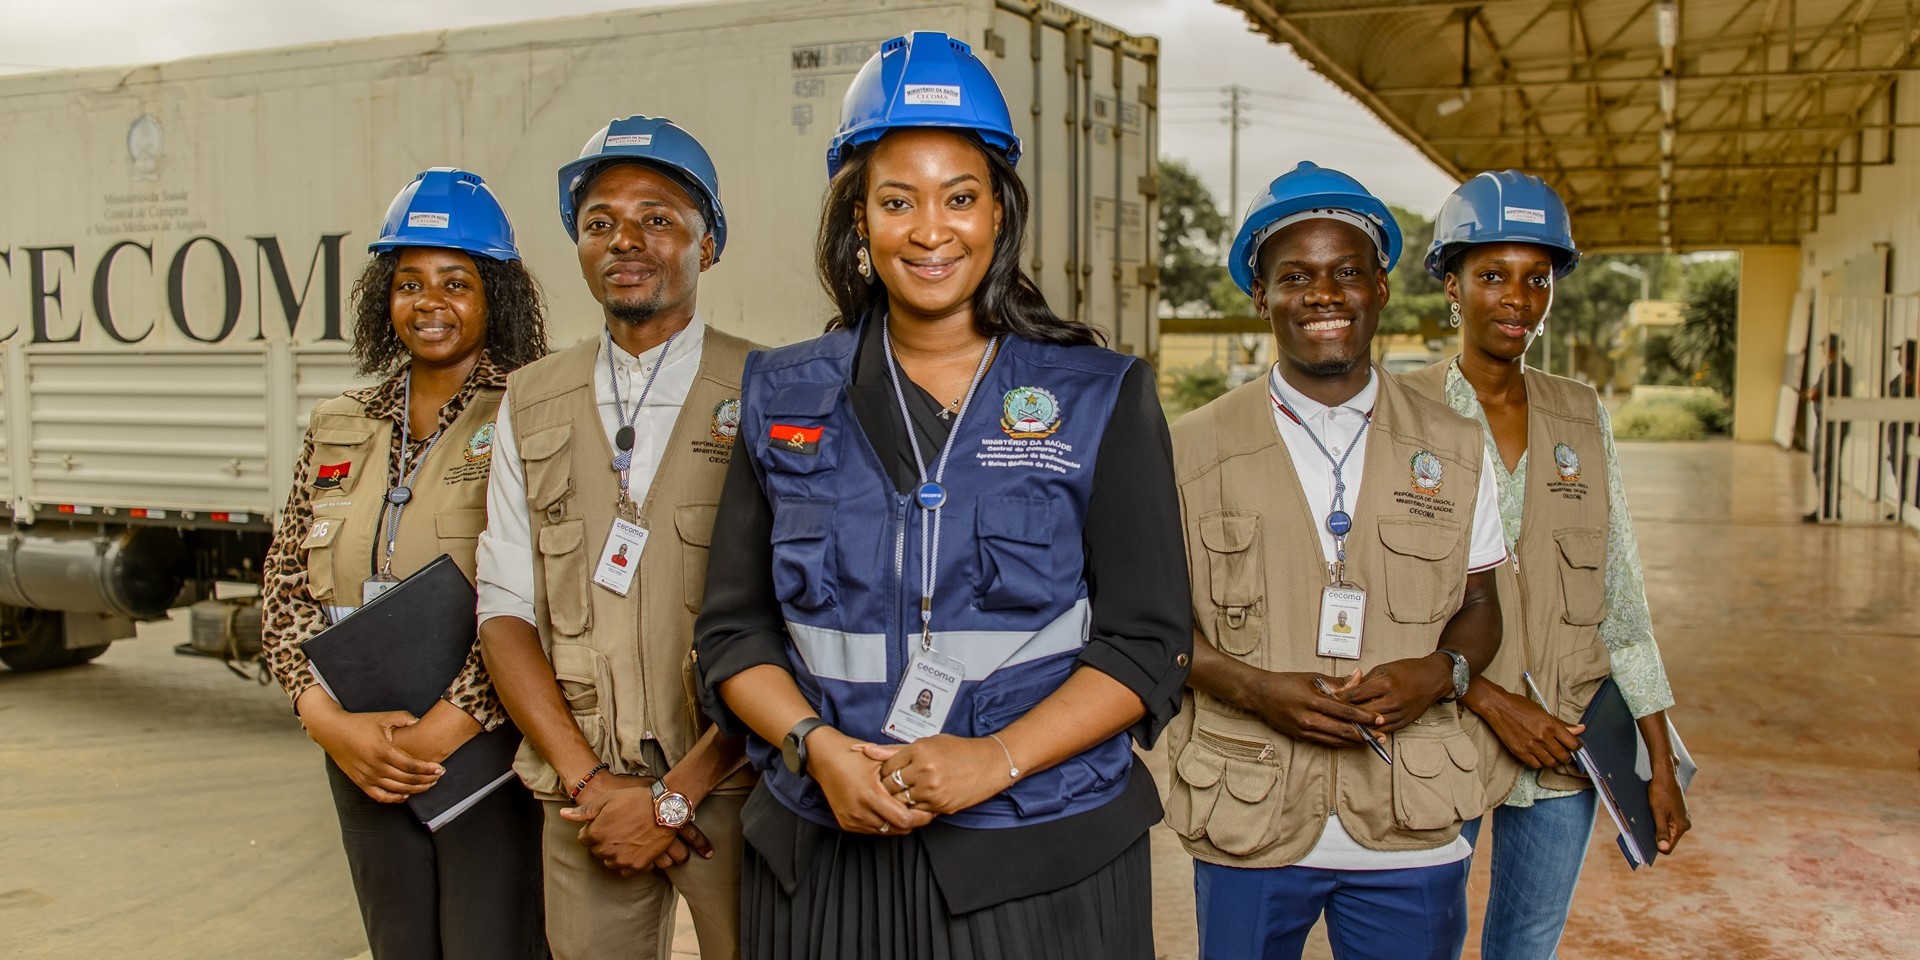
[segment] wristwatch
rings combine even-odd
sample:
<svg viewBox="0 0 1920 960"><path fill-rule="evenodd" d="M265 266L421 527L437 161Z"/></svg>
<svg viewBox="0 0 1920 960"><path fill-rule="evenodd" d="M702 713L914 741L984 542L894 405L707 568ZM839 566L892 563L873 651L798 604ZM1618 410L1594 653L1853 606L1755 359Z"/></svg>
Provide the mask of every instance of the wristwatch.
<svg viewBox="0 0 1920 960"><path fill-rule="evenodd" d="M809 717L796 723L782 741L782 755L784 763L789 772L797 775L806 774L808 766L808 754L805 742L808 735L818 728L829 725L820 717Z"/></svg>
<svg viewBox="0 0 1920 960"><path fill-rule="evenodd" d="M654 779L650 786L655 806L656 821L660 826L671 829L677 829L694 820L694 810L685 795L669 789L664 783L664 779Z"/></svg>
<svg viewBox="0 0 1920 960"><path fill-rule="evenodd" d="M1452 660L1452 695L1442 697L1439 702L1453 702L1465 696L1471 677L1468 662L1465 656L1456 650L1442 647L1437 650Z"/></svg>

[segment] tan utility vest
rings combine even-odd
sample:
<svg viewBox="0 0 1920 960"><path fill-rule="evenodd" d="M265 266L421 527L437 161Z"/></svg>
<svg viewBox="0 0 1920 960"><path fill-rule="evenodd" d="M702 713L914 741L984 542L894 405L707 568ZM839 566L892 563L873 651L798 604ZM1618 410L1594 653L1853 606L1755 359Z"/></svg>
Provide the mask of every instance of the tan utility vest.
<svg viewBox="0 0 1920 960"><path fill-rule="evenodd" d="M386 530L383 519L386 492L396 481L391 446L395 420L367 416L364 403L343 395L323 402L314 409L309 432L314 445L312 464L316 476L327 466L336 480L315 482L311 503L313 521L303 547L307 550L308 592L315 602L333 608L359 608L363 585L385 561ZM471 582L474 576L477 539L486 526L486 505L494 424L503 391L483 386L433 446L410 486L412 495L401 514L392 565L392 575L403 579L444 553L452 557Z"/></svg>
<svg viewBox="0 0 1920 960"><path fill-rule="evenodd" d="M1514 562L1501 566L1498 579L1504 626L1503 648L1483 676L1516 695L1529 696L1522 672L1529 673L1555 717L1576 724L1611 669L1610 655L1597 631L1607 612L1605 582L1610 496L1608 470L1595 390L1575 381L1528 368L1523 371L1528 400L1527 486L1520 537L1513 550ZM1485 724L1469 713L1464 719L1481 751L1490 808L1505 801L1523 768ZM1452 359L1399 378L1413 391L1444 402L1444 384ZM1590 780L1567 765L1539 771L1539 783L1550 790L1590 789Z"/></svg>
<svg viewBox="0 0 1920 960"><path fill-rule="evenodd" d="M1376 367L1379 389L1347 546L1348 578L1367 590L1362 656L1358 661L1320 657L1316 640L1322 590L1328 578L1318 532L1330 505L1306 501L1287 447L1278 432L1265 379L1249 382L1175 424L1173 434L1197 630L1220 651L1264 671L1341 675L1435 652L1442 629L1462 605L1482 455L1477 427L1435 402L1413 394ZM1315 846L1332 812L1359 845L1385 851L1433 849L1454 841L1462 822L1485 809L1476 749L1459 722L1455 704L1436 704L1412 725L1390 736L1391 768L1366 748L1337 750L1295 741L1233 704L1190 689L1168 736L1173 772L1167 819L1192 855L1204 861L1251 868L1294 864ZM1425 493L1414 483L1412 461L1426 451L1442 463L1439 488Z"/></svg>
<svg viewBox="0 0 1920 960"><path fill-rule="evenodd" d="M524 367L510 377L508 408L526 480L528 514L534 542L534 595L539 635L567 703L591 749L618 774L643 769L641 741L655 739L671 764L686 755L708 723L698 712L690 655L695 620L704 592L711 531L737 429L741 371L753 344L707 326L697 375L672 429L637 520L649 533L633 585L625 598L590 581L616 515L619 479L610 466L614 451L602 426L592 383L602 341L593 339ZM547 799L565 798L557 774L529 741L523 743L514 767L529 788Z"/></svg>

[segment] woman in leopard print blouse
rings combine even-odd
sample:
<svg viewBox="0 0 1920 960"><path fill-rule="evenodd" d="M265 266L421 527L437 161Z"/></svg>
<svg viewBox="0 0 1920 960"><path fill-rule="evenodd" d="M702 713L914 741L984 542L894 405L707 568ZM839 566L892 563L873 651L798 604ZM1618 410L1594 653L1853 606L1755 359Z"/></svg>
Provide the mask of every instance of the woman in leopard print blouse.
<svg viewBox="0 0 1920 960"><path fill-rule="evenodd" d="M446 553L472 577L477 534L483 529L493 427L508 372L546 353L543 309L538 286L522 264L505 213L479 176L446 167L422 173L396 198L352 296L355 324L353 353L361 375L384 379L317 406L264 572L264 655L312 739L321 746L366 931L375 958L539 958L547 955L542 917L538 804L516 780L504 784L435 832L424 826L404 801L435 786L447 757L477 734L514 737L488 679L475 642L464 669L426 714L348 712L316 681L302 645L391 583ZM389 510L386 491L402 485L412 496Z"/></svg>

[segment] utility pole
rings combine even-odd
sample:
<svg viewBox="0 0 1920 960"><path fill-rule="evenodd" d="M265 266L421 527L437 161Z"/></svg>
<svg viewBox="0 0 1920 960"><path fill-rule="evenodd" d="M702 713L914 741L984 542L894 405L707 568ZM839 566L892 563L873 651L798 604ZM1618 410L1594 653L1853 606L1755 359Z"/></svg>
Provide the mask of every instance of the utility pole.
<svg viewBox="0 0 1920 960"><path fill-rule="evenodd" d="M1237 218L1240 212L1239 201L1239 152L1240 130L1249 123L1242 116L1242 102L1250 90L1236 83L1222 89L1229 99L1222 105L1228 112L1226 122L1230 130L1230 183L1226 214L1230 220Z"/></svg>

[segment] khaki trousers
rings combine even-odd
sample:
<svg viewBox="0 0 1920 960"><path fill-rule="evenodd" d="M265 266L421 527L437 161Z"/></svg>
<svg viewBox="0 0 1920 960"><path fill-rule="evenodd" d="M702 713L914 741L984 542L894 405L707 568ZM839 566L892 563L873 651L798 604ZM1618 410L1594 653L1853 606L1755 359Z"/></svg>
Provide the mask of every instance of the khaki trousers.
<svg viewBox="0 0 1920 960"><path fill-rule="evenodd" d="M650 870L628 878L608 870L577 841L581 826L558 815L567 802L544 800L543 859L547 933L554 960L670 960L678 896L687 898L703 960L737 960L739 955L740 875L744 846L739 815L750 791L733 789L711 794L698 806L694 820L711 842L715 856L709 861L695 856L668 871Z"/></svg>

